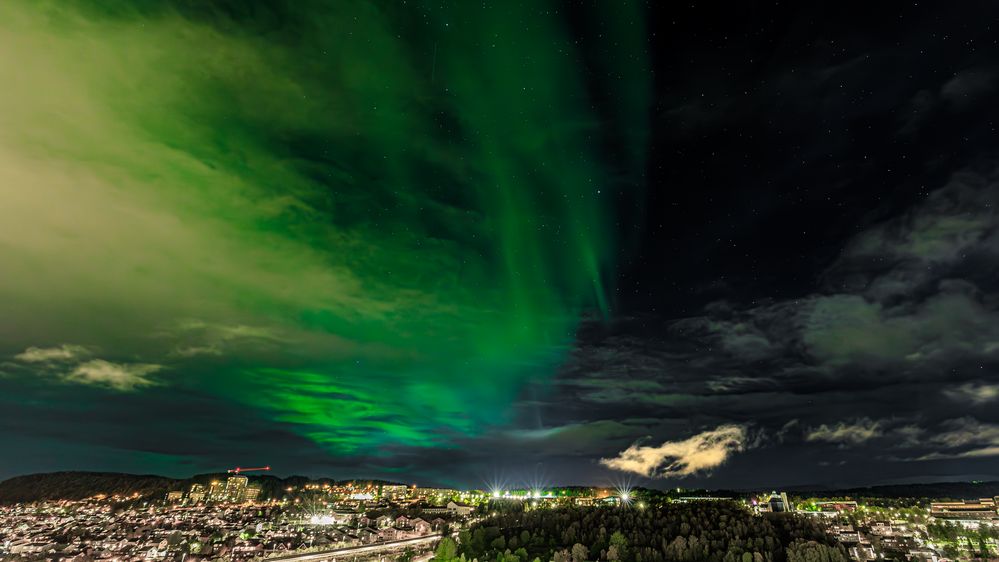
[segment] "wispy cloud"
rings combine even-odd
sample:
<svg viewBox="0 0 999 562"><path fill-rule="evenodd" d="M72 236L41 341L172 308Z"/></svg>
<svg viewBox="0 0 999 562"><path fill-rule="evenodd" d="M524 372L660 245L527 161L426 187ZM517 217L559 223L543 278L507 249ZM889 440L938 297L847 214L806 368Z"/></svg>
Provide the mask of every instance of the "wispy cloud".
<svg viewBox="0 0 999 562"><path fill-rule="evenodd" d="M976 406L988 403L999 399L999 384L986 384L966 383L955 388L945 390L945 394L953 400L960 402L966 402Z"/></svg>
<svg viewBox="0 0 999 562"><path fill-rule="evenodd" d="M999 456L999 425L991 423L984 423L970 417L965 417L944 421L939 431L926 439L926 444L938 449L923 455L900 460L919 461L964 458L975 458L995 456Z"/></svg>
<svg viewBox="0 0 999 562"><path fill-rule="evenodd" d="M615 470L633 473L649 477L680 477L689 476L716 468L725 462L732 453L744 450L746 443L746 429L741 425L724 425L711 430L700 433L681 441L667 441L658 446L643 446L636 443L620 453L617 457L600 459L601 464Z"/></svg>
<svg viewBox="0 0 999 562"><path fill-rule="evenodd" d="M865 418L861 418L853 422L841 422L832 426L824 424L808 430L805 435L805 440L811 442L819 441L849 445L860 445L883 435L882 423Z"/></svg>
<svg viewBox="0 0 999 562"><path fill-rule="evenodd" d="M137 388L155 385L157 383L146 376L162 369L162 365L135 363L130 364L116 363L100 359L96 359L80 364L62 378L67 382L108 387L119 391L128 392Z"/></svg>
<svg viewBox="0 0 999 562"><path fill-rule="evenodd" d="M175 327L163 330L160 335L175 339L179 342L170 354L184 358L203 356L219 356L230 350L231 347L241 342L250 345L263 345L287 342L287 340L276 328L264 326L254 326L243 324L228 325L208 322L196 319L189 319L177 323Z"/></svg>
<svg viewBox="0 0 999 562"><path fill-rule="evenodd" d="M67 362L74 361L90 356L90 350L84 346L67 344L63 344L59 346L46 348L34 347L30 347L14 357L21 362L31 363L50 362L54 361Z"/></svg>
<svg viewBox="0 0 999 562"><path fill-rule="evenodd" d="M982 423L970 416L946 421L943 425L944 430L931 438L932 442L948 447L957 447L983 445L999 446L999 425L988 423Z"/></svg>

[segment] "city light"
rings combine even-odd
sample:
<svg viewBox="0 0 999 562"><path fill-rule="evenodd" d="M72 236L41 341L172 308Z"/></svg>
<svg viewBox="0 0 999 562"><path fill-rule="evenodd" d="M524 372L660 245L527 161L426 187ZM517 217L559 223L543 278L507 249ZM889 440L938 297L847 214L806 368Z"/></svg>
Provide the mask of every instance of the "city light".
<svg viewBox="0 0 999 562"><path fill-rule="evenodd" d="M332 516L328 515L314 515L309 518L309 523L316 525L333 525L336 521Z"/></svg>
<svg viewBox="0 0 999 562"><path fill-rule="evenodd" d="M619 482L614 489L614 495L616 495L618 499L619 505L629 505L633 499L631 482Z"/></svg>
<svg viewBox="0 0 999 562"><path fill-rule="evenodd" d="M160 500L153 498L127 511L126 523L153 522L165 517L199 522L181 533L189 540L190 554L215 554L213 542L201 542L205 529L213 529L236 543L234 562L252 562L257 553L282 554L298 551L299 559L284 562L324 562L329 552L352 556L362 553L391 555L401 542L424 554L439 540L441 528L432 518L441 518L452 529L479 524L489 512L475 516L475 505L422 504L425 497L464 498L481 508L493 497L525 503L523 511L555 509L562 515L580 510L605 510L617 504L618 509L634 508L634 517L662 516L656 509L663 502L682 504L698 502L694 509L716 509L708 504L718 502L722 513L732 508L722 505L740 501L745 508L739 516L753 517L772 512L801 513L800 517L820 516L830 542L847 545L850 553L873 561L879 554L869 542L856 546L857 537L887 537L892 544L904 543L910 553L919 554L932 550L957 548L960 554L974 547L992 553L996 541L988 541L966 548L966 538L999 517L996 510L999 497L930 503L930 508L864 505L852 500L816 501L810 498L796 498L780 492L737 498L709 494L678 497L650 490L638 491L625 484L614 487L553 490L540 487L496 488L486 492L385 485L372 494L370 485L307 483L295 487L297 495L283 496L282 511L272 512L245 503L236 507L234 498L249 489L244 476L232 476L231 480L216 483L216 495L207 495L206 485L192 482L188 494L173 489ZM32 517L35 525L6 526L21 535L21 543L0 541L0 559L6 548L25 548L25 539L49 539L59 530L46 524L51 514L78 519L78 525L114 524L106 507L120 501L134 501L135 492L93 496L76 504L63 501L29 506L0 507L0 523ZM147 555L179 552L174 545L161 546L161 539L154 531L143 535L130 552ZM941 532L956 533L960 542L940 537ZM856 510L856 521L843 520L843 514ZM372 516L371 511L385 509L384 515ZM486 525L504 524L502 520L493 520ZM256 501L271 501L254 495ZM101 541L90 543L101 549ZM420 508L424 515L412 512Z"/></svg>

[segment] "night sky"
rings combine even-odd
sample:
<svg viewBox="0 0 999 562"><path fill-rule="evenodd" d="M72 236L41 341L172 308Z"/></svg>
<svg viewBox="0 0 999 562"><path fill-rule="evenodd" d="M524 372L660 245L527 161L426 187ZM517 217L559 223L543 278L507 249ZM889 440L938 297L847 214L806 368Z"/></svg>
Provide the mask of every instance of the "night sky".
<svg viewBox="0 0 999 562"><path fill-rule="evenodd" d="M51 470L111 470L180 476L269 463L279 475L366 477L461 486L629 483L657 487L840 486L996 478L999 461L999 8L994 2L843 3L509 2L300 0L6 0L0 6L0 202L0 477Z"/></svg>

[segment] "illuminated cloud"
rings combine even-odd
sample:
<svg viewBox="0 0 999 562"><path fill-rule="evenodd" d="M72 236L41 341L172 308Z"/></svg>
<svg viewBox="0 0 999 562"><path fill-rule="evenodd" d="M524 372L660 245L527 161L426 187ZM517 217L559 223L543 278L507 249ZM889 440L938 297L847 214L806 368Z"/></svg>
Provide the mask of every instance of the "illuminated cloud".
<svg viewBox="0 0 999 562"><path fill-rule="evenodd" d="M17 360L28 363L53 362L51 361L68 362L75 361L90 355L90 351L86 347L77 345L64 344L59 346L47 348L30 347L21 353L15 356Z"/></svg>
<svg viewBox="0 0 999 562"><path fill-rule="evenodd" d="M942 431L931 437L930 442L950 448L973 446L999 447L999 425L990 423L984 423L970 417L964 417L944 422Z"/></svg>
<svg viewBox="0 0 999 562"><path fill-rule="evenodd" d="M969 458L975 458L999 456L999 424L982 422L972 417L964 417L944 421L940 426L937 431L926 436L921 444L937 449L925 454L903 458L899 460L918 461Z"/></svg>
<svg viewBox="0 0 999 562"><path fill-rule="evenodd" d="M832 426L824 424L808 430L805 435L805 440L811 442L818 441L848 445L858 445L883 435L883 430L880 422L874 421L866 418L862 418L850 423L842 422Z"/></svg>
<svg viewBox="0 0 999 562"><path fill-rule="evenodd" d="M969 403L977 406L991 402L999 398L999 384L971 383L967 383L954 388L945 390L945 394L954 401Z"/></svg>
<svg viewBox="0 0 999 562"><path fill-rule="evenodd" d="M725 425L700 433L682 441L665 442L658 446L643 446L636 443L620 453L617 457L600 459L600 464L619 471L633 473L648 477L680 477L689 476L716 468L725 462L732 453L744 450L746 443L746 431L744 427L736 425Z"/></svg>
<svg viewBox="0 0 999 562"><path fill-rule="evenodd" d="M140 387L150 386L158 384L146 376L162 369L161 365L136 363L130 364L115 363L99 359L95 359L79 365L63 377L65 381L75 383L108 387L116 390L125 392L134 390Z"/></svg>
<svg viewBox="0 0 999 562"><path fill-rule="evenodd" d="M177 323L175 327L162 330L158 335L178 342L170 355L187 359L200 356L220 356L228 352L253 348L259 349L290 343L283 334L270 327L243 325L245 324L228 325L210 324L200 320L184 320Z"/></svg>

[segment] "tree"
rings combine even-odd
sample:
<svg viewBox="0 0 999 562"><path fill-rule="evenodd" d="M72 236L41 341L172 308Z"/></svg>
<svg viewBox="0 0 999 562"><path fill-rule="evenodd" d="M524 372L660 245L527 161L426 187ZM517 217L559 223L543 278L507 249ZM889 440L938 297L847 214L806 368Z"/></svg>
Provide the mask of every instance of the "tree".
<svg viewBox="0 0 999 562"><path fill-rule="evenodd" d="M688 542L683 535L678 536L666 547L665 552L668 557L673 559L682 560L687 559L689 554L688 547Z"/></svg>
<svg viewBox="0 0 999 562"><path fill-rule="evenodd" d="M497 557L497 562L522 562L521 558L514 554L508 549L506 551L498 554ZM526 562L526 560L522 561Z"/></svg>
<svg viewBox="0 0 999 562"><path fill-rule="evenodd" d="M572 547L571 552L571 556L572 562L585 562L589 556L589 549L585 546L579 543L575 543Z"/></svg>
<svg viewBox="0 0 999 562"><path fill-rule="evenodd" d="M610 537L609 544L618 548L619 553L623 554L627 546L627 540L623 534L619 531L615 531Z"/></svg>
<svg viewBox="0 0 999 562"><path fill-rule="evenodd" d="M554 552L553 557L553 562L571 562L571 556L568 550L562 549Z"/></svg>
<svg viewBox="0 0 999 562"><path fill-rule="evenodd" d="M812 541L796 540L786 549L787 557L787 562L847 562L847 558L840 549L822 544Z"/></svg>
<svg viewBox="0 0 999 562"><path fill-rule="evenodd" d="M434 562L450 562L457 559L457 546L454 541L454 540L448 537L444 537L438 544L433 559Z"/></svg>

